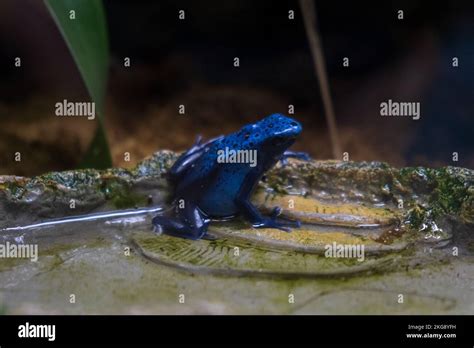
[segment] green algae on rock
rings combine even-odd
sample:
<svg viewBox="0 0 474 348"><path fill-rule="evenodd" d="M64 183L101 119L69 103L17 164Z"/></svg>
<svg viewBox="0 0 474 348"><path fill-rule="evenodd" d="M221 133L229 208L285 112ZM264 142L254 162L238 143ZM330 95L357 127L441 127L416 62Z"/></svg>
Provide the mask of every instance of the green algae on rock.
<svg viewBox="0 0 474 348"><path fill-rule="evenodd" d="M156 204L163 204L167 194L167 183L164 175L176 158L176 154L169 151L161 151L143 161L131 170L116 168L101 171L90 169L48 173L30 178L11 176L0 176L0 213L4 218L0 223L0 228L20 223L25 224L41 219L53 218L81 214L100 209L105 210L131 208L138 206L144 206L151 200Z"/></svg>
<svg viewBox="0 0 474 348"><path fill-rule="evenodd" d="M324 201L343 203L348 202L381 206L397 210L404 216L403 221L411 228L423 231L427 233L442 233L437 224L446 224L447 219L463 224L472 224L474 220L474 171L470 169L453 167L445 167L437 169L417 167L397 169L380 162L313 161L309 162L291 161L289 166L279 165L269 172L266 181L261 185L267 192L293 194L312 197Z"/></svg>

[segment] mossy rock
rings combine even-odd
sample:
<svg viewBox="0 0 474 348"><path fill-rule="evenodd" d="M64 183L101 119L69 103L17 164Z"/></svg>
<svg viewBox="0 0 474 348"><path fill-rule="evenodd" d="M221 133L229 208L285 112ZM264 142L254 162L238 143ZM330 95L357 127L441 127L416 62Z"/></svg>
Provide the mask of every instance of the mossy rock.
<svg viewBox="0 0 474 348"><path fill-rule="evenodd" d="M286 216L302 220L330 224L331 216L330 210L335 206L338 211L346 211L352 218L351 225L394 224L401 222L406 228L438 235L443 230L449 229L449 221L464 224L474 224L474 173L470 169L450 167L435 169L418 167L397 169L380 162L303 161L291 160L287 166L278 165L268 173L260 184L255 200L261 202L263 193L267 204L282 205ZM31 178L8 176L0 177L0 213L3 217L0 227L29 223L44 219L86 213L95 210L107 210L165 204L169 193L166 173L178 155L169 151L159 151L130 170L117 168L101 171L91 169L49 173ZM296 204L296 209L284 209L289 195ZM306 204L308 197L314 200L310 205ZM448 233L441 238L449 238Z"/></svg>

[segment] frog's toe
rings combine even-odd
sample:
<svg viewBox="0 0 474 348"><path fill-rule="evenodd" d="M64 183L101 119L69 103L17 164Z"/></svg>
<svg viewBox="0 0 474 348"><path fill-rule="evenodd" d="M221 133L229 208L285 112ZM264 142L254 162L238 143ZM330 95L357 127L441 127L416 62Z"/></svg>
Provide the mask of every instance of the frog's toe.
<svg viewBox="0 0 474 348"><path fill-rule="evenodd" d="M152 231L157 234L160 235L163 233L163 228L161 224L159 223L159 219L156 219L156 216L152 221Z"/></svg>
<svg viewBox="0 0 474 348"><path fill-rule="evenodd" d="M163 229L162 229L161 225L152 225L152 231L158 235L161 235L163 233Z"/></svg>
<svg viewBox="0 0 474 348"><path fill-rule="evenodd" d="M301 226L301 225L300 221L296 220L286 220L278 219L278 221L276 223L282 226L294 228L300 228Z"/></svg>
<svg viewBox="0 0 474 348"><path fill-rule="evenodd" d="M296 158L298 158L305 161L311 161L311 158L309 154L305 152L300 152L299 155L300 156Z"/></svg>
<svg viewBox="0 0 474 348"><path fill-rule="evenodd" d="M209 233L205 233L202 237L202 239L206 240L213 241L218 239L217 236L214 235Z"/></svg>
<svg viewBox="0 0 474 348"><path fill-rule="evenodd" d="M311 158L308 153L304 152L286 151L285 151L282 156L280 160L282 164L284 166L288 164L288 158L294 158L305 161L309 161L312 159Z"/></svg>
<svg viewBox="0 0 474 348"><path fill-rule="evenodd" d="M272 228L281 230L287 232L291 232L291 228L299 228L300 226L300 222L298 221L286 221L278 220L274 218L268 218L259 223L253 224L253 227L258 228Z"/></svg>
<svg viewBox="0 0 474 348"><path fill-rule="evenodd" d="M275 224L275 226L273 228L281 230L285 232L289 233L291 232L291 228L280 224Z"/></svg>
<svg viewBox="0 0 474 348"><path fill-rule="evenodd" d="M301 226L301 222L298 220L288 220L287 223L288 225L293 227L296 228L300 228Z"/></svg>
<svg viewBox="0 0 474 348"><path fill-rule="evenodd" d="M272 219L276 219L281 213L282 209L280 207L276 206L277 207L274 207L271 213L271 217Z"/></svg>

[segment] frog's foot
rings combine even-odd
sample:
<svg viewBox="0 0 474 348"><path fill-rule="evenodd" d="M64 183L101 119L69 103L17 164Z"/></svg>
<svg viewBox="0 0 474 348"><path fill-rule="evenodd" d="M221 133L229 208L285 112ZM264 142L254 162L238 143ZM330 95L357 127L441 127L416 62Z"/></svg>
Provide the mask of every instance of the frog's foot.
<svg viewBox="0 0 474 348"><path fill-rule="evenodd" d="M253 224L253 227L258 228L274 228L282 230L286 232L291 232L290 227L295 228L300 228L301 226L300 221L286 220L277 217L281 214L281 207L274 207L270 216L268 217L262 217L261 220Z"/></svg>
<svg viewBox="0 0 474 348"><path fill-rule="evenodd" d="M176 217L171 217L164 215L157 215L152 220L153 230L161 235L162 233L176 237L178 237L195 240L200 239L207 233L207 228L209 224L209 220L204 218L199 211L195 208L190 207L189 209L183 209L183 212L178 213Z"/></svg>
<svg viewBox="0 0 474 348"><path fill-rule="evenodd" d="M282 165L285 166L288 164L288 158L294 158L299 159L305 161L310 161L311 159L311 157L305 152L285 151L281 157L280 160Z"/></svg>
<svg viewBox="0 0 474 348"><path fill-rule="evenodd" d="M268 217L264 217L261 221L253 223L253 227L256 228L272 228L281 230L287 232L291 232L291 228L299 228L301 225L299 221L295 221L285 220Z"/></svg>
<svg viewBox="0 0 474 348"><path fill-rule="evenodd" d="M206 234L208 224L198 227L191 225L186 225L183 220L168 217L164 216L157 216L152 219L153 229L157 234L165 234L173 236L182 238L195 240L200 239Z"/></svg>
<svg viewBox="0 0 474 348"><path fill-rule="evenodd" d="M236 201L236 203L240 209L241 213L252 223L253 227L258 228L273 228L282 230L287 232L291 231L290 227L297 228L301 225L299 221L285 220L277 217L281 214L281 208L275 207L269 217L263 216L253 204L246 198L241 198Z"/></svg>

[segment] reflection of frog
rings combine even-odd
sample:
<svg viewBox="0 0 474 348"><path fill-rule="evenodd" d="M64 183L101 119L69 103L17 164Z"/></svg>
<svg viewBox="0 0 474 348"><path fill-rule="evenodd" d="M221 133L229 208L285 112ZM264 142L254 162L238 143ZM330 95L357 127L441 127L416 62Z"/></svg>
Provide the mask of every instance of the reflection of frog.
<svg viewBox="0 0 474 348"><path fill-rule="evenodd" d="M299 221L283 221L276 218L281 209L275 208L271 217L262 216L249 199L258 182L265 172L274 166L279 160L291 157L308 158L307 154L286 151L293 143L302 130L301 124L290 118L279 114L273 114L254 124L247 125L237 132L216 138L204 144L199 140L187 151L181 155L170 170L169 179L174 188L172 216L158 215L154 217L153 224L158 231L175 236L193 239L199 239L206 234L210 219L225 219L241 214L245 217L257 228L276 228L289 231L289 226L299 227ZM234 156L233 158L223 158L223 154ZM240 153L240 164L236 159Z"/></svg>

